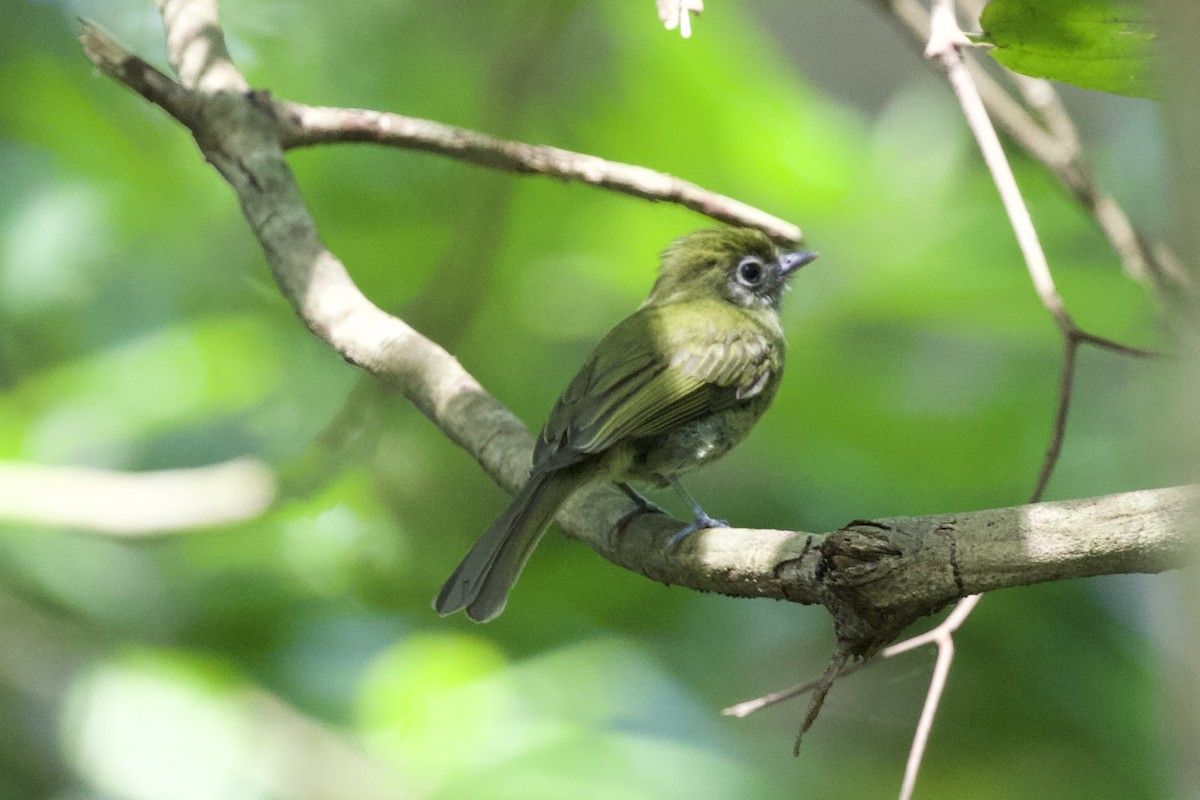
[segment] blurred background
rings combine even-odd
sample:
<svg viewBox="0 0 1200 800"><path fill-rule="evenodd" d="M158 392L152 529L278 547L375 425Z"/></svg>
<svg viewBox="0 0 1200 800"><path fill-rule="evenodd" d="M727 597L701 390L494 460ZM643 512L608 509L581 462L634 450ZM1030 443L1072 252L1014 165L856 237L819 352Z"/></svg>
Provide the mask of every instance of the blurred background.
<svg viewBox="0 0 1200 800"><path fill-rule="evenodd" d="M242 520L167 534L115 524L107 531L0 520L0 798L762 798L895 796L928 679L933 653L913 653L838 682L800 755L790 755L803 701L733 721L719 708L820 674L834 641L823 609L701 595L630 575L554 532L546 538L500 619L486 627L432 613L431 596L506 498L469 459L403 400L364 378L306 331L276 290L232 194L180 127L134 94L95 74L77 46L78 16L93 18L139 55L164 66L161 23L149 0L5 1L0 47L0 455L0 496L33 492L16 478L28 464L142 472L236 464L212 497L272 503ZM790 364L774 408L745 445L688 483L710 512L740 525L828 531L853 519L1020 505L1030 494L1052 424L1061 339L1031 288L1008 225L948 87L874 3L711 0L690 41L661 29L650 0L470 2L243 0L222 7L231 53L254 85L302 102L390 110L666 170L799 223L822 259L800 276L784 307ZM447 347L497 397L535 429L597 339L645 297L663 244L710 221L688 211L551 180L513 177L417 153L345 146L290 155L324 238L369 297ZM1174 742L1164 682L1177 616L1169 576L1108 578L1004 591L986 598L965 629L917 790L922 798L1155 798L1173 795ZM1065 449L1048 500L1162 486L1185 480L1172 455L1170 366L1084 349ZM1014 164L1068 307L1086 330L1141 346L1162 345L1154 295L1125 276L1097 229L1038 166L1017 157ZM1098 179L1152 235L1168 217L1159 114L1153 103L1067 90ZM115 487L86 508L127 512Z"/></svg>

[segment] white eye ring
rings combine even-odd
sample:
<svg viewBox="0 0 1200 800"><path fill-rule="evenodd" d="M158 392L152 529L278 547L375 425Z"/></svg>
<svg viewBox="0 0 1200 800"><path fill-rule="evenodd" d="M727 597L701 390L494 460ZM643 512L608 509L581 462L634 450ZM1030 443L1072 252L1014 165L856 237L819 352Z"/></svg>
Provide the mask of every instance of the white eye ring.
<svg viewBox="0 0 1200 800"><path fill-rule="evenodd" d="M738 265L736 269L735 274L737 281L744 286L751 288L757 287L762 282L765 272L763 265L757 258L751 257L745 257Z"/></svg>

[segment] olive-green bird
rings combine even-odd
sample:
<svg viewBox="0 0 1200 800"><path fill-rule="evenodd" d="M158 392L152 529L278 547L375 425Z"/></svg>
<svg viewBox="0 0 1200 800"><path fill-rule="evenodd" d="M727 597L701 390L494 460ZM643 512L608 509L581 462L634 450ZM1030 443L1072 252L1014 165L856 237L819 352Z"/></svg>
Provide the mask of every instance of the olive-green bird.
<svg viewBox="0 0 1200 800"><path fill-rule="evenodd" d="M676 475L717 459L743 439L772 402L780 381L786 346L777 310L791 274L817 257L811 252L780 253L767 237L754 229L725 228L695 232L673 241L662 254L659 276L646 302L607 334L559 399L537 441L530 477L507 509L480 538L445 583L433 606L442 615L465 608L472 621L485 622L499 615L525 563L561 505L575 489L590 481L613 480L634 499L646 503L625 482L632 479L673 486L688 500L697 518L671 541L675 541L700 528L725 525L709 517L678 483Z"/></svg>

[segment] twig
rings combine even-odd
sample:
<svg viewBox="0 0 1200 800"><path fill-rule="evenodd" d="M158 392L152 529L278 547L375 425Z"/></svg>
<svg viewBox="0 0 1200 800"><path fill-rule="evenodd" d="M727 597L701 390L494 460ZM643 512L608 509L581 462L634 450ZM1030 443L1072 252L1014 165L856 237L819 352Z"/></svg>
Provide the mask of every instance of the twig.
<svg viewBox="0 0 1200 800"><path fill-rule="evenodd" d="M580 182L648 200L678 204L721 222L758 228L781 241L796 242L801 238L800 228L740 201L704 189L688 181L646 168L553 147L503 140L485 134L424 119L367 110L310 106L274 99L283 128L285 149L323 144L364 142L434 153L497 170L552 177L569 182Z"/></svg>
<svg viewBox="0 0 1200 800"><path fill-rule="evenodd" d="M1159 354L1152 351L1127 345L1082 331L1071 322L1063 334L1063 359L1060 374L1060 383L1051 435L1029 502L1035 503L1041 500L1058 461L1064 440L1069 410L1072 400L1078 350L1080 345L1086 343L1111 352L1138 358L1155 357Z"/></svg>
<svg viewBox="0 0 1200 800"><path fill-rule="evenodd" d="M1043 305L1063 330L1075 328L1057 290L1036 230L985 106L958 48L970 43L958 28L951 0L934 0L929 39L926 56L940 61L958 98L968 125L972 132L995 183L1015 234L1036 292Z"/></svg>
<svg viewBox="0 0 1200 800"><path fill-rule="evenodd" d="M930 20L931 27L926 55L941 62L999 193L1025 261L1026 267L1038 297L1057 325L1064 340L1064 358L1060 380L1060 391L1050 443L1030 503L1040 499L1058 458L1068 416L1078 344L1086 343L1126 355L1147 356L1150 352L1083 331L1070 315L1056 286L1034 225L988 112L960 50L969 41L962 33L955 18L953 0L934 0Z"/></svg>
<svg viewBox="0 0 1200 800"><path fill-rule="evenodd" d="M1069 334L1077 329L1056 289L1050 269L1027 208L982 99L963 60L960 48L970 43L957 25L953 0L932 0L929 37L925 52L926 58L936 58L941 62L1002 199L1036 291L1043 304L1063 332L1066 349L1061 381L1062 386L1051 443L1038 482L1038 497L1056 464L1064 433L1073 380L1076 340ZM916 637L903 644L905 650L932 640L937 645L937 659L907 760L899 800L910 800L954 656L953 634L974 609L982 595L974 594L959 601L952 614L925 637Z"/></svg>
<svg viewBox="0 0 1200 800"><path fill-rule="evenodd" d="M835 652L821 677L815 682L808 710L802 722L794 742L793 755L798 757L803 737L815 721L834 682L843 670L850 656L850 652L840 645Z"/></svg>
<svg viewBox="0 0 1200 800"><path fill-rule="evenodd" d="M1050 439L1031 496L1031 502L1036 502L1041 499L1060 457L1073 391L1077 351L1081 340L1069 334L1063 338L1063 359L1060 374L1059 389Z"/></svg>
<svg viewBox="0 0 1200 800"><path fill-rule="evenodd" d="M722 709L722 715L742 718L795 697L812 691L820 685L824 676L822 677L766 694ZM837 674L836 678L843 678L855 673L867 666L877 662L873 659L848 664L842 667Z"/></svg>
<svg viewBox="0 0 1200 800"><path fill-rule="evenodd" d="M154 0L163 19L167 40L168 58L183 87L207 95L223 92L245 92L250 86L233 63L226 45L215 0L199 2L192 0Z"/></svg>
<svg viewBox="0 0 1200 800"><path fill-rule="evenodd" d="M928 643L935 643L937 647L937 658L927 694L910 750L900 794L900 800L909 800L912 796L934 718L948 678L954 655L954 634L974 609L982 595L977 594L962 598L943 622L930 631L888 648L883 652L886 658Z"/></svg>
<svg viewBox="0 0 1200 800"><path fill-rule="evenodd" d="M1009 71L1004 71L1006 76L1019 92L1025 104L1038 118L1045 131L1057 141L1062 149L1064 159L1069 163L1077 163L1082 155L1082 147L1077 129L1058 93L1048 80L1030 77Z"/></svg>
<svg viewBox="0 0 1200 800"><path fill-rule="evenodd" d="M1148 236L1134 225L1116 200L1098 187L1087 165L1083 163L1073 134L1064 138L1055 124L1042 125L995 80L976 64L967 62L991 118L1029 155L1044 165L1094 219L1120 259L1124 272L1136 280L1145 281L1148 275L1161 295L1177 291L1193 298L1198 290L1195 280L1166 245ZM907 31L916 46L924 48L929 40L930 16L917 0L873 0Z"/></svg>
<svg viewBox="0 0 1200 800"><path fill-rule="evenodd" d="M1155 358L1160 357L1162 353L1152 350L1129 345L1075 328L1070 334L1082 343L1090 344L1100 349L1107 350L1115 353L1137 358Z"/></svg>
<svg viewBox="0 0 1200 800"><path fill-rule="evenodd" d="M1064 336L1064 357L1060 377L1060 388L1051 438L1031 499L1033 503L1041 498L1058 461L1064 436L1073 389L1077 349L1081 341L1101 342L1099 337L1083 338L1082 331L1070 316L1058 291L1030 215L981 96L962 56L961 48L970 43L957 25L954 0L932 0L929 39L924 54L941 62L999 193L1015 234L1036 292ZM906 764L899 800L911 799L936 714L953 661L954 651L953 634L975 608L981 596L976 594L962 599L944 623L933 630L931 639L937 646L937 660Z"/></svg>
<svg viewBox="0 0 1200 800"><path fill-rule="evenodd" d="M1153 353L1083 331L1071 317L1057 289L1038 236L983 100L959 49L971 43L958 27L953 0L932 0L925 56L939 59L954 90L998 190L1016 236L1037 295L1059 328L1064 344L1064 357L1051 436L1030 503L1040 500L1060 455L1071 401L1078 347L1085 343L1126 355L1144 357ZM901 790L901 800L910 798L954 656L953 633L963 624L982 596L977 592L961 599L944 622L929 632L884 649L883 658L932 642L938 647L937 661L912 745ZM724 709L727 715L743 716L808 691L816 692L801 729L801 736L809 728L833 681L851 670L843 670L845 658L839 663L836 658L819 680L776 692ZM1057 97L1050 96L1042 103L1046 116L1058 127L1071 152L1068 162L1073 164L1078 152L1073 128L1057 104ZM924 13L913 1L886 0L908 26L919 25ZM1009 104L1012 100L995 87ZM1041 130L1031 119L1028 124Z"/></svg>
<svg viewBox="0 0 1200 800"><path fill-rule="evenodd" d="M497 170L557 178L569 182L580 182L652 201L677 204L721 222L757 228L783 243L795 243L803 239L800 228L750 205L666 173L554 147L510 141L433 121L370 110L310 106L279 99L261 91L254 96L258 106L274 116L280 143L286 149L337 143L371 143L434 153ZM191 128L197 126L195 98L184 89L195 88L181 77L180 84L101 33L83 38L90 59ZM244 80L228 62L219 27L195 25L204 15L188 11L192 5L208 5L187 0L159 0L176 13L173 18L190 24L196 38L188 39L171 27L168 42L177 42L171 61L187 65L187 73L198 85L215 85L228 92L246 91ZM191 53L211 53L211 58L196 66L190 63Z"/></svg>
<svg viewBox="0 0 1200 800"><path fill-rule="evenodd" d="M883 649L877 659L846 666L846 659L840 650L819 679L765 695L723 709L722 713L728 716L743 717L807 692L815 692L792 751L798 756L802 736L811 726L834 680L850 675L867 665L891 658L927 644L937 644L937 657L926 698L910 750L900 796L901 800L909 800L915 788L916 779L935 715L948 678L954 655L953 635L963 624L981 598L981 593L962 598L948 616L933 629Z"/></svg>

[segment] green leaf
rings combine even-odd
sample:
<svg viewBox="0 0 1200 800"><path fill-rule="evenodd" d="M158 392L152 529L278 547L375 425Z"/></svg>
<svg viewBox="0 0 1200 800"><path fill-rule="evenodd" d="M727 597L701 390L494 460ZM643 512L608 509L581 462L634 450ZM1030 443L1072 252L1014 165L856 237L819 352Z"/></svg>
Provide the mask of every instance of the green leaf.
<svg viewBox="0 0 1200 800"><path fill-rule="evenodd" d="M984 33L978 40L995 45L992 55L998 62L1015 71L1030 76L1048 78L1089 89L1130 96L1158 97L1160 86L1156 34L1152 29L1150 12L1142 2L1113 2L1109 0L993 0L984 9L981 20Z"/></svg>

